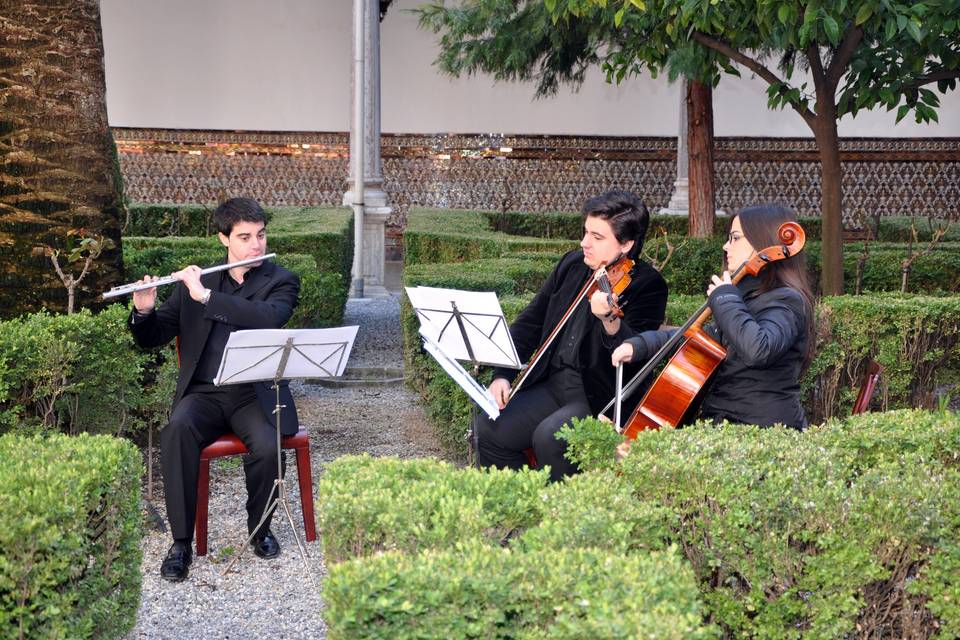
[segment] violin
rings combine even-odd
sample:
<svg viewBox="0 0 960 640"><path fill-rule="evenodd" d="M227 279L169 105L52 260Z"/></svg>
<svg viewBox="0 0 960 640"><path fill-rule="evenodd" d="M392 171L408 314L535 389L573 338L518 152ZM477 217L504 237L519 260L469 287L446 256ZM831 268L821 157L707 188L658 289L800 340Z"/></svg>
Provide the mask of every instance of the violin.
<svg viewBox="0 0 960 640"><path fill-rule="evenodd" d="M621 396L626 397L642 383L669 352L676 347L676 351L623 426L621 432L627 439L635 439L640 431L683 424L699 395L727 354L725 348L710 337L702 327L712 313L707 302L699 309L644 366L624 388ZM742 264L730 278L734 285L748 275L755 276L767 265L799 253L805 244L805 233L797 222L785 222L778 228L778 239L782 243L764 249ZM601 413L605 413L616 400L612 400Z"/></svg>
<svg viewBox="0 0 960 640"><path fill-rule="evenodd" d="M631 281L630 273L634 266L635 262L625 254L621 254L618 258L606 265L601 265L587 280L556 326L551 332L543 343L535 352L521 374L513 383L508 401L516 394L555 339L559 335L576 308L584 299L588 299L598 290L606 293L608 303L616 317L623 317L622 308L616 303L614 296L619 296L629 285Z"/></svg>

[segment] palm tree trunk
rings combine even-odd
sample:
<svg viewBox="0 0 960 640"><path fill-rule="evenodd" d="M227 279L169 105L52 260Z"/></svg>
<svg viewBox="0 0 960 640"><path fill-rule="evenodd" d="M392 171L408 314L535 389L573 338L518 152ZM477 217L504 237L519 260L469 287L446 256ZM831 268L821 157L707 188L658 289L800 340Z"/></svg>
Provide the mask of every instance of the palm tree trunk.
<svg viewBox="0 0 960 640"><path fill-rule="evenodd" d="M78 303L90 305L101 291L122 281L122 256L119 239L123 204L115 147L107 122L102 38L98 0L49 0L41 3L21 0L0 0L0 145L0 316L9 317L45 307L60 312L66 307L67 293L43 249L59 249L65 254L84 237L107 236L115 246L99 255L95 268L77 289ZM80 264L63 266L79 270Z"/></svg>

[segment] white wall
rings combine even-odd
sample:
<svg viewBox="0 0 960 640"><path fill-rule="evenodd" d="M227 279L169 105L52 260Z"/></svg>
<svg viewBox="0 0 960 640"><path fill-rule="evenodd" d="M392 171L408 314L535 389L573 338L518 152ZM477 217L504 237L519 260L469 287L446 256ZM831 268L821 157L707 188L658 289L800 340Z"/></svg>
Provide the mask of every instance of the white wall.
<svg viewBox="0 0 960 640"><path fill-rule="evenodd" d="M348 131L350 122L351 0L101 0L109 120L113 126L245 130ZM679 90L662 79L629 79L620 87L605 84L601 71L591 73L578 94L564 89L554 98L534 101L532 85L495 83L486 76L456 79L440 75L432 63L437 50L434 34L418 30L415 16L406 11L425 0L395 0L382 26L382 128L385 133L488 133L633 135L676 135ZM792 111L768 111L763 81L726 77L714 95L715 133L719 136L810 136L804 122ZM914 137L960 136L960 90L943 98L939 125L922 126L910 121L894 126L894 114L879 110L841 121L840 135Z"/></svg>

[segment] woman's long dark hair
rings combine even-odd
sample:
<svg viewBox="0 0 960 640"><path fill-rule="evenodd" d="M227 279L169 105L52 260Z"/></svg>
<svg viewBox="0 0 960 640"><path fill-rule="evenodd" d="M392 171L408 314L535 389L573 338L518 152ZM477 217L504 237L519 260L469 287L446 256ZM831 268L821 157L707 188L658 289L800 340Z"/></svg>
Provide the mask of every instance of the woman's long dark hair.
<svg viewBox="0 0 960 640"><path fill-rule="evenodd" d="M814 316L815 298L809 279L809 273L807 269L805 253L802 251L789 258L768 264L760 272L760 291L768 291L780 287L789 287L798 291L802 296L806 304L806 321L807 333L803 367L804 371L811 361L814 349ZM779 244L778 229L783 222L798 220L795 213L787 207L772 203L743 208L736 216L740 221L744 236L757 251Z"/></svg>

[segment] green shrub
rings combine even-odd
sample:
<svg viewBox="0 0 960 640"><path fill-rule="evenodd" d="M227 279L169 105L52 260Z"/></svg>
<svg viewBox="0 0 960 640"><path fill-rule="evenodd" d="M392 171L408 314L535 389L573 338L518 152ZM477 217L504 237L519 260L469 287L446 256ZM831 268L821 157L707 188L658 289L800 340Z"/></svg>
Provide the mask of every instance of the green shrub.
<svg viewBox="0 0 960 640"><path fill-rule="evenodd" d="M511 235L557 239L579 240L582 236L582 215L578 212L550 212L545 213L476 211L487 219L488 228ZM649 233L650 237L663 231L672 236L686 236L689 229L689 221L687 216L682 216L654 213L650 216ZM821 235L821 222L819 217L804 217L799 220L805 231L808 239L819 239ZM714 222L713 235L725 237L729 229L731 216L717 216ZM434 215L444 215L440 211Z"/></svg>
<svg viewBox="0 0 960 640"><path fill-rule="evenodd" d="M470 262L467 273L477 268L471 261L494 258L512 258L541 252L546 260L576 247L575 241L564 236L542 238L523 235L543 228L545 233L558 233L579 223L579 214L503 214L488 212L419 209L411 212L404 237L406 268L425 264ZM666 281L671 295L704 293L712 275L722 271L722 246L725 241L725 232L710 238L690 238L685 235L685 218L654 216L643 252L644 259L660 270ZM908 281L908 292L955 292L960 290L960 247L955 243L940 243L933 254L918 258L913 265ZM864 291L899 291L901 287L901 264L909 252L908 245L898 242L872 242L862 275ZM812 283L817 287L820 279L819 219L802 219L808 236L804 249ZM860 244L849 244L844 250L844 278L852 292L857 277ZM489 288L509 288L502 277L498 278L494 274L481 281ZM536 290L541 282L531 281L512 291ZM492 228L514 231L519 235L511 235ZM658 233L659 228L668 230L667 238Z"/></svg>
<svg viewBox="0 0 960 640"><path fill-rule="evenodd" d="M336 326L341 323L348 293L348 289L340 273L319 272L314 257L307 254L289 253L277 258L278 264L297 274L300 278L301 285L298 303L293 315L285 326L289 328L315 328Z"/></svg>
<svg viewBox="0 0 960 640"><path fill-rule="evenodd" d="M960 367L960 356L956 348L960 334L960 297L901 296L894 293L870 296L844 296L824 298L818 306L817 348L812 364L801 382L810 419L816 422L833 415L844 415L852 405L867 363L873 358L884 367L878 387L876 405L882 409L935 406L937 385L956 384Z"/></svg>
<svg viewBox="0 0 960 640"><path fill-rule="evenodd" d="M644 553L651 550L665 550L677 525L671 511L653 503L637 501L624 477L608 472L584 473L570 477L564 482L550 485L542 494L541 507L543 514L539 523L523 532L514 542L519 549L540 553L546 556L557 549L596 548L619 554ZM616 435L609 425L605 425L607 431Z"/></svg>
<svg viewBox="0 0 960 640"><path fill-rule="evenodd" d="M193 205L132 204L127 207L129 221L123 231L125 235L162 237L169 236L215 236L217 231L212 222L212 217L215 206Z"/></svg>
<svg viewBox="0 0 960 640"><path fill-rule="evenodd" d="M931 239L932 231L944 227L948 222L944 219L935 219L931 220L925 217L890 216L892 217L881 217L879 222L878 239L887 242L909 242L912 238L911 224L916 229L918 242L927 242ZM960 227L954 214L954 221L941 240L948 242L955 242L960 241Z"/></svg>
<svg viewBox="0 0 960 640"><path fill-rule="evenodd" d="M408 213L407 225L404 231L404 266L431 263L445 263L508 256L515 252L530 252L543 251L551 253L564 252L576 247L576 243L568 240L555 240L514 236L490 230L485 217L480 213L469 211L418 209Z"/></svg>
<svg viewBox="0 0 960 640"><path fill-rule="evenodd" d="M140 517L139 505L141 470L140 454L130 442L104 436L78 436L26 437L9 434L0 437L0 582L0 636L7 638L121 638L134 626L139 603L141 582Z"/></svg>
<svg viewBox="0 0 960 640"><path fill-rule="evenodd" d="M854 416L847 421L846 434L860 432L860 446L845 446L835 424L803 433L778 428L764 429L724 424L721 428L705 426L640 434L620 469L638 500L670 509L679 522L672 541L680 546L696 572L711 616L730 637L793 637L832 638L863 634L872 637L928 637L937 623L924 610L925 599L943 604L960 585L960 579L940 569L956 562L955 540L960 536L960 485L954 452L925 457L930 450L916 449L916 431L930 425L930 414L902 411L879 415ZM958 442L960 421L954 414L939 414L932 419L941 423L931 440ZM955 615L941 620L943 637L957 636ZM872 443L871 455L865 459L858 454L866 443ZM891 610L903 610L903 616L884 615Z"/></svg>
<svg viewBox="0 0 960 640"><path fill-rule="evenodd" d="M83 431L93 433L128 434L142 426L136 412L143 400L142 375L150 357L135 350L132 338L126 327L128 312L122 305L111 305L96 316L85 310L73 315L53 315L43 312L0 323L0 420L0 432L16 426L35 427L40 425L74 434Z"/></svg>
<svg viewBox="0 0 960 640"><path fill-rule="evenodd" d="M317 511L323 536L325 558L329 563L392 549L411 554L425 549L448 548L456 543L483 542L496 546L513 530L526 527L539 519L538 494L548 481L544 471L516 473L467 469L459 471L449 464L433 460L402 461L388 458L344 456L329 464L318 486Z"/></svg>
<svg viewBox="0 0 960 640"><path fill-rule="evenodd" d="M459 470L435 461L399 461L368 458L344 459L328 478L320 511L340 508L324 528L326 546L333 537L327 530L342 531L329 549L327 559L358 558L331 567L328 624L346 637L362 633L431 638L432 625L449 625L453 610L462 612L461 620L509 620L511 630L524 638L523 623L545 608L541 602L507 601L475 592L474 578L497 593L518 593L513 571L528 577L527 583L553 584L529 567L555 567L574 549L593 554L596 562L652 559L663 549L679 549L693 570L706 608L705 617L720 627L724 637L903 637L958 636L960 625L954 598L960 589L960 443L960 416L950 413L901 411L856 416L806 431L725 424L642 432L624 462L616 462L602 432L611 428L592 418L574 423L580 438L569 438L571 459L595 461L592 470L553 485L527 484L530 473L485 472L501 483L498 491L481 490L483 474L473 469ZM644 585L642 578L603 576L604 588ZM479 560L503 553L506 560L488 575ZM508 525L500 513L513 502L520 506ZM478 621L476 638L499 634ZM604 599L594 596L591 609L605 610ZM428 610L452 606L431 618ZM537 628L554 628L538 617ZM433 563L440 556L449 570ZM487 604L474 614L476 601Z"/></svg>
<svg viewBox="0 0 960 640"><path fill-rule="evenodd" d="M478 291L494 291L500 296L533 292L539 288L556 266L556 260L550 256L544 259L528 258L521 259L507 258L485 259L459 263L429 264L422 264L405 268L403 277L405 286L427 286Z"/></svg>
<svg viewBox="0 0 960 640"><path fill-rule="evenodd" d="M641 556L620 556L601 551L577 549L542 553L517 553L510 550L466 545L462 551L430 552L412 556L394 552L332 566L324 585L325 617L331 639L491 638L548 639L621 638L684 639L716 637L714 631L702 623L703 612L691 574L673 550Z"/></svg>

